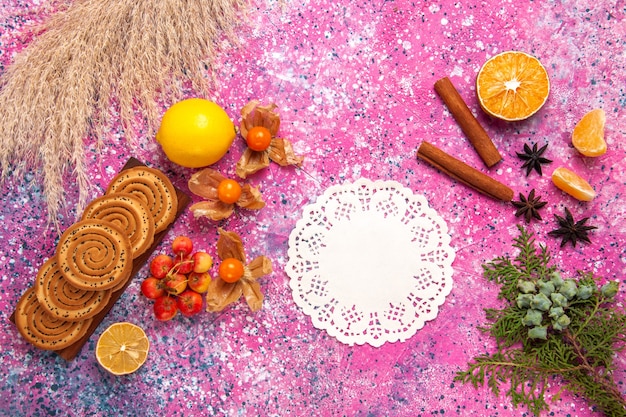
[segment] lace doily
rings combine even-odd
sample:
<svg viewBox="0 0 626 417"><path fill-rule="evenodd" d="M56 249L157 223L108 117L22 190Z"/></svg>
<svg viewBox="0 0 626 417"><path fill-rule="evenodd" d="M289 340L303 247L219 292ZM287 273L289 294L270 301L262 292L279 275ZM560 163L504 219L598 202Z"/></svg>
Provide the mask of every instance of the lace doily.
<svg viewBox="0 0 626 417"><path fill-rule="evenodd" d="M377 347L387 342L403 341L414 335L426 322L435 318L452 287L452 264L455 254L451 247L446 223L421 195L417 195L397 182L360 179L353 183L330 187L316 202L304 208L303 215L290 235L286 272L289 277L294 300L312 320L315 327L326 331L340 341L349 345L366 343Z"/></svg>

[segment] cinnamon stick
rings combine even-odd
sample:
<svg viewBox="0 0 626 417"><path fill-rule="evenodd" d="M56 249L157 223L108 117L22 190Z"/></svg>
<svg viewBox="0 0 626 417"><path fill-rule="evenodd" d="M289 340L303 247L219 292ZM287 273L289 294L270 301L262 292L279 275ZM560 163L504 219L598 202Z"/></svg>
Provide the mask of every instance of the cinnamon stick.
<svg viewBox="0 0 626 417"><path fill-rule="evenodd" d="M487 167L491 167L502 159L501 155L486 132L472 113L448 77L445 77L435 82L434 86L435 90L447 106L450 112L481 158Z"/></svg>
<svg viewBox="0 0 626 417"><path fill-rule="evenodd" d="M511 201L514 196L513 190L503 184L448 154L427 142L422 142L417 151L417 157L427 162L453 178L467 185L484 194L496 199L504 201Z"/></svg>

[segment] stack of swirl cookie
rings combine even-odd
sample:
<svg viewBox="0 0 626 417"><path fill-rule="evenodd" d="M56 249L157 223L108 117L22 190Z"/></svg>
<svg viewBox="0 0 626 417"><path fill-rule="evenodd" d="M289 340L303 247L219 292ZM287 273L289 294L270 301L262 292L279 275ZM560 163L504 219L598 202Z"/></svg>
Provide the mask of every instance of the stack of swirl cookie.
<svg viewBox="0 0 626 417"><path fill-rule="evenodd" d="M133 261L150 248L156 234L166 229L175 219L178 203L176 191L169 179L160 171L144 166L124 170L112 180L104 196L93 200L86 208L80 220L68 228L62 235L57 245L54 255L41 266L34 285L25 292L18 303L15 313L15 323L22 336L36 347L48 350L61 350L73 344L86 334L95 316L107 306L113 293L125 288L133 269Z"/></svg>

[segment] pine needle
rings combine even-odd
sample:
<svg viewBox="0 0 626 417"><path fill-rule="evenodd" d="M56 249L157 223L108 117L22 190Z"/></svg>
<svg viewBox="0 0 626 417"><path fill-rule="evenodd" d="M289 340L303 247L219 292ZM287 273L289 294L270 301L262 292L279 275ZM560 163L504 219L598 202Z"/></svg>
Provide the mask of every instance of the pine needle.
<svg viewBox="0 0 626 417"><path fill-rule="evenodd" d="M212 84L211 74L219 42L224 38L236 44L235 28L243 17L245 0L78 0L65 10L55 14L46 22L30 45L17 55L0 80L0 168L3 183L8 177L18 178L31 169L41 175L48 211L48 221L58 227L60 210L64 207L64 175L70 173L75 179L80 193L76 209L79 213L87 202L89 183L85 158L85 139L94 138L100 147L102 137L117 119L111 115L119 111L119 120L128 138L135 138L132 123L136 116L144 118L149 136L156 131L160 117L159 104L173 102L181 98L186 85L203 96Z"/></svg>

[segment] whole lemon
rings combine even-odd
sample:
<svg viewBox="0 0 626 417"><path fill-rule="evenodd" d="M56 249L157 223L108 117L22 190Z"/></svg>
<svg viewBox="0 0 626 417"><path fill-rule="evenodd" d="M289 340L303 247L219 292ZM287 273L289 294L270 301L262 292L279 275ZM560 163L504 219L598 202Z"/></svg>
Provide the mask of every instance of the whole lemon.
<svg viewBox="0 0 626 417"><path fill-rule="evenodd" d="M156 140L161 146L168 159L175 163L184 167L195 168L204 167L216 163L226 154L236 136L236 131L233 123L223 108L211 101L199 98L189 98L176 103L167 109L163 117L158 131L156 135Z"/></svg>

